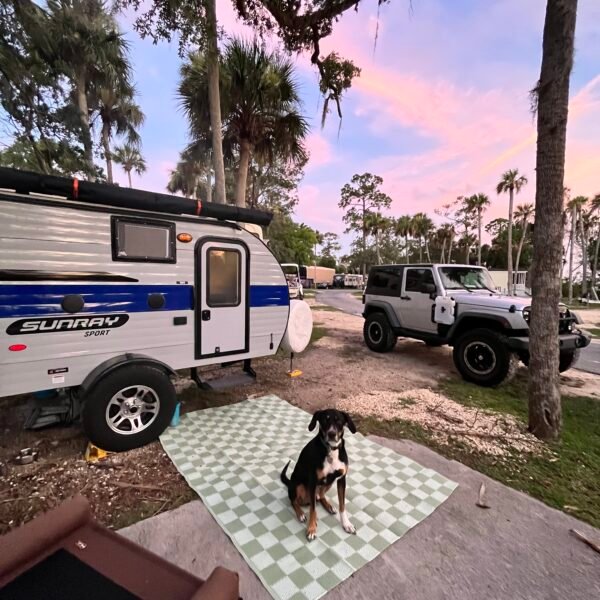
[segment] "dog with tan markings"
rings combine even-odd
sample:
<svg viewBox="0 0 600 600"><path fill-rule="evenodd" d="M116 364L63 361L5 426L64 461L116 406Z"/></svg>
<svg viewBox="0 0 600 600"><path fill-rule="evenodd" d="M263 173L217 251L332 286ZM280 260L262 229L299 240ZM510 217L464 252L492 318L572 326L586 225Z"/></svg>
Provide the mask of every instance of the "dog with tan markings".
<svg viewBox="0 0 600 600"><path fill-rule="evenodd" d="M317 500L330 514L335 514L336 510L327 499L325 494L336 481L337 485L340 521L344 530L349 533L357 533L345 510L346 477L348 470L348 458L344 443L344 428L347 426L351 433L356 433L356 428L351 418L347 413L333 409L328 409L315 412L308 427L309 431L313 431L318 422L319 430L316 436L303 448L290 479L286 473L291 461L288 462L281 473L281 481L286 485L291 503L299 522L306 522L306 516L301 506L309 506L309 513L307 531L307 537L310 542L316 537L317 525L316 504Z"/></svg>

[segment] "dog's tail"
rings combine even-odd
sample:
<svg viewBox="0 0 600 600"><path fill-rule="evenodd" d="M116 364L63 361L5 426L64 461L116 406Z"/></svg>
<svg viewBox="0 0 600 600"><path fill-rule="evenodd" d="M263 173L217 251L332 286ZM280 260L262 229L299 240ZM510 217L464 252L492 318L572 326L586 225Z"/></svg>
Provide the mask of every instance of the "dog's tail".
<svg viewBox="0 0 600 600"><path fill-rule="evenodd" d="M291 461L288 461L288 462L282 471L280 475L280 478L283 484L287 487L289 487L290 481L290 479L288 478L286 473L288 468Z"/></svg>

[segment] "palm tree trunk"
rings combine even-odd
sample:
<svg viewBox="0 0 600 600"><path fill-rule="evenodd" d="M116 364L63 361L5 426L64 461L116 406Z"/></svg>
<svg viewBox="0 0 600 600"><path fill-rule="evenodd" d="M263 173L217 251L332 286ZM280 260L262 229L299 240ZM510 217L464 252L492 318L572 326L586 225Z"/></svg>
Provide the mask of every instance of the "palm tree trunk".
<svg viewBox="0 0 600 600"><path fill-rule="evenodd" d="M481 249L482 227L482 212L480 207L478 210L478 263L477 261L478 266L481 266Z"/></svg>
<svg viewBox="0 0 600 600"><path fill-rule="evenodd" d="M251 155L251 146L247 139L242 139L240 143L239 165L236 189L236 206L241 207L246 207L246 191L250 157Z"/></svg>
<svg viewBox="0 0 600 600"><path fill-rule="evenodd" d="M422 238L423 237L419 236L419 262L422 263L423 261L423 257Z"/></svg>
<svg viewBox="0 0 600 600"><path fill-rule="evenodd" d="M107 179L109 184L113 184L112 158L110 148L110 125L105 121L102 126L102 141L105 157L107 169Z"/></svg>
<svg viewBox="0 0 600 600"><path fill-rule="evenodd" d="M585 298L587 294L587 266L588 262L587 249L587 239L585 233L583 221L582 209L580 209L579 218L580 231L582 251L582 281L581 294L582 298Z"/></svg>
<svg viewBox="0 0 600 600"><path fill-rule="evenodd" d="M212 135L212 147L213 163L215 174L215 202L226 204L224 162L222 140L222 123L220 101L219 76L219 58L217 40L216 0L206 0L207 38L207 64L208 78L210 119Z"/></svg>
<svg viewBox="0 0 600 600"><path fill-rule="evenodd" d="M405 237L405 248L406 264L410 264L409 247L409 238L408 233Z"/></svg>
<svg viewBox="0 0 600 600"><path fill-rule="evenodd" d="M532 283L532 309L530 321L529 408L529 430L540 439L553 439L559 437L562 421L559 381L559 306L561 291L562 247L564 229L562 215L566 137L569 97L569 82L573 61L577 0L548 0L543 38L543 53L540 79L537 88L537 144L536 167L536 225L534 229Z"/></svg>
<svg viewBox="0 0 600 600"><path fill-rule="evenodd" d="M206 189L206 201L209 203L213 202L212 201L212 176L210 167L209 167L206 174L205 191Z"/></svg>
<svg viewBox="0 0 600 600"><path fill-rule="evenodd" d="M94 169L92 141L90 130L89 115L86 91L86 82L85 73L81 71L76 75L75 82L75 88L80 121L82 132L82 139L84 150L84 159L87 164L89 172L87 175L88 180L92 178L92 174Z"/></svg>
<svg viewBox="0 0 600 600"><path fill-rule="evenodd" d="M127 172L128 180L130 189L132 187L131 170L132 169L128 169Z"/></svg>
<svg viewBox="0 0 600 600"><path fill-rule="evenodd" d="M376 238L376 248L377 260L379 266L381 264L380 245L380 232L377 228L375 236Z"/></svg>
<svg viewBox="0 0 600 600"><path fill-rule="evenodd" d="M595 243L594 256L592 268L592 293L597 301L596 283L597 279L598 266L598 262L600 251L600 226L599 226Z"/></svg>
<svg viewBox="0 0 600 600"><path fill-rule="evenodd" d="M445 251L446 243L446 239L444 236L443 240L440 258L440 262L443 263L445 262Z"/></svg>
<svg viewBox="0 0 600 600"><path fill-rule="evenodd" d="M521 234L521 238L519 242L517 254L515 264L515 271L518 275L519 270L520 258L526 234L528 221L524 221L522 230Z"/></svg>
<svg viewBox="0 0 600 600"><path fill-rule="evenodd" d="M447 260L448 264L452 263L451 262L451 259L452 249L454 237L455 236L451 235L449 241L448 255Z"/></svg>
<svg viewBox="0 0 600 600"><path fill-rule="evenodd" d="M425 240L425 246L426 254L428 262L431 262L431 260L428 242L428 238L426 235Z"/></svg>
<svg viewBox="0 0 600 600"><path fill-rule="evenodd" d="M568 302L572 304L573 298L573 267L574 247L576 230L577 210L577 206L574 204L572 208L571 215L570 247L569 252L569 261L568 284Z"/></svg>
<svg viewBox="0 0 600 600"><path fill-rule="evenodd" d="M512 186L509 190L509 217L508 221L507 264L508 278L507 285L508 295L513 296L513 246L512 242L513 216L514 188Z"/></svg>
<svg viewBox="0 0 600 600"><path fill-rule="evenodd" d="M362 229L363 245L362 243L363 256L362 273L364 278L366 278L366 257L367 235L367 230L365 221L366 215L366 200L363 196L362 202L363 206L362 207Z"/></svg>

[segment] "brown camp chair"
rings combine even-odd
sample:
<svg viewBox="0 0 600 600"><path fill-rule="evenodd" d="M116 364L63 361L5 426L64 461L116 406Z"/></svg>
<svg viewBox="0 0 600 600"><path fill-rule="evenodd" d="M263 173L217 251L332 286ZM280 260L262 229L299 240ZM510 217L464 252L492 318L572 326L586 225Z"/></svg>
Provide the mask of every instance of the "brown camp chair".
<svg viewBox="0 0 600 600"><path fill-rule="evenodd" d="M216 567L205 582L95 522L92 518L89 505L85 498L77 496L0 538L0 600L9 599L14 600L42 598L46 600L97 600L109 598L113 600L238 600L238 575L221 567Z"/></svg>

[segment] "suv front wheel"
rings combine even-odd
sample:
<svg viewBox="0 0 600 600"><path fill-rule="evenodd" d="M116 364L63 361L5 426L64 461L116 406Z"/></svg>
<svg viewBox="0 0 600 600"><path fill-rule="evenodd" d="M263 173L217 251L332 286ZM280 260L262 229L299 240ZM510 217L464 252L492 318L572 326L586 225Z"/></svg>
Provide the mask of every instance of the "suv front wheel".
<svg viewBox="0 0 600 600"><path fill-rule="evenodd" d="M397 338L393 332L385 314L380 312L369 314L365 320L363 330L363 334L365 342L372 351L379 352L388 352L392 350L396 344Z"/></svg>
<svg viewBox="0 0 600 600"><path fill-rule="evenodd" d="M461 336L454 345L453 356L455 366L464 379L482 386L491 387L510 381L516 372L518 364L518 358L506 345L502 335L492 330L482 328L468 332Z"/></svg>

